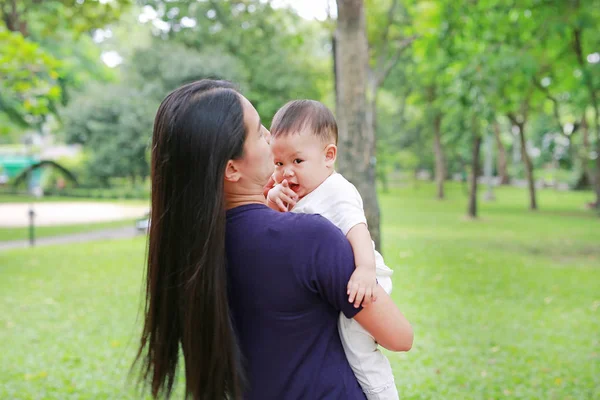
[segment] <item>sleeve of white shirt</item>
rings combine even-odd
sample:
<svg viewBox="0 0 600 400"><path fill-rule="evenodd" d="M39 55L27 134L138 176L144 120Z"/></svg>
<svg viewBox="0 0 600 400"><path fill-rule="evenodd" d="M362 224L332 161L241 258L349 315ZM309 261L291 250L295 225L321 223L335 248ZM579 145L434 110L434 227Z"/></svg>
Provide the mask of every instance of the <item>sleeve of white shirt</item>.
<svg viewBox="0 0 600 400"><path fill-rule="evenodd" d="M353 184L346 180L343 176L336 174L337 176L330 177L324 184L323 190L319 197L311 206L313 212L320 214L329 220L335 225L346 235L355 226L362 223L367 224L363 206L363 201L358 191Z"/></svg>

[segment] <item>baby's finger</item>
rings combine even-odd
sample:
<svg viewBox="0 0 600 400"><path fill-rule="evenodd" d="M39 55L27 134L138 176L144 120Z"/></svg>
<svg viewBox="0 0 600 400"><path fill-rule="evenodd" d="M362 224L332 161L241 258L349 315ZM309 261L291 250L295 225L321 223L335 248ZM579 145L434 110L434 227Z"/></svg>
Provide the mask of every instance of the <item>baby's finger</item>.
<svg viewBox="0 0 600 400"><path fill-rule="evenodd" d="M365 296L363 300L363 306L366 306L372 303L372 293L373 293L371 288L367 288L365 291Z"/></svg>
<svg viewBox="0 0 600 400"><path fill-rule="evenodd" d="M376 290L372 289L372 302L376 302L377 300Z"/></svg>
<svg viewBox="0 0 600 400"><path fill-rule="evenodd" d="M354 283L349 283L348 289L349 299L349 303L353 303L357 294L358 288L358 284Z"/></svg>
<svg viewBox="0 0 600 400"><path fill-rule="evenodd" d="M282 193L284 193L289 196L289 197L293 199L298 197L296 193L293 190L288 187L283 187L282 189Z"/></svg>
<svg viewBox="0 0 600 400"><path fill-rule="evenodd" d="M364 288L360 288L358 291L356 298L354 302L354 307L357 308L360 306L364 298L365 290Z"/></svg>
<svg viewBox="0 0 600 400"><path fill-rule="evenodd" d="M279 198L285 202L289 205L294 206L296 203L297 202L285 194L283 193L281 193Z"/></svg>
<svg viewBox="0 0 600 400"><path fill-rule="evenodd" d="M276 204L277 204L280 210L280 211L284 212L288 211L286 207L280 197L276 199Z"/></svg>

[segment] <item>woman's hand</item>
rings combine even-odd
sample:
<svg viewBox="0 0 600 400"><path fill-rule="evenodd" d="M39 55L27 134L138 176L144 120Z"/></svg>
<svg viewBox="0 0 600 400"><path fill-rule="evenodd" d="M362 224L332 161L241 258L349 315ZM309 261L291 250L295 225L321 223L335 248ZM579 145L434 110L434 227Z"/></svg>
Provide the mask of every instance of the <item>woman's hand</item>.
<svg viewBox="0 0 600 400"><path fill-rule="evenodd" d="M277 185L268 191L267 198L268 206L275 210L279 211L284 212L288 211L294 207L297 201L297 197L296 193L289 188L288 181L284 179L281 184Z"/></svg>

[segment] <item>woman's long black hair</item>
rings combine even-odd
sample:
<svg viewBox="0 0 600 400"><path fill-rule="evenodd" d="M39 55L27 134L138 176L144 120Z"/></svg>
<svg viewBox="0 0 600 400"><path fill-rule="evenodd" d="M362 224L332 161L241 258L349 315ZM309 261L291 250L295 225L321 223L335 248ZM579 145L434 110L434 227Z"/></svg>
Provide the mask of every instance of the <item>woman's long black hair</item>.
<svg viewBox="0 0 600 400"><path fill-rule="evenodd" d="M181 348L184 357L186 398L210 400L241 397L242 373L239 350L233 329L228 302L226 281L224 175L227 162L242 156L246 132L240 95L230 83L224 81L202 80L184 86L170 93L162 102L155 118L152 146L152 196L146 283L145 321L136 363L142 361L142 378L150 384L153 397L169 396L173 388Z"/></svg>

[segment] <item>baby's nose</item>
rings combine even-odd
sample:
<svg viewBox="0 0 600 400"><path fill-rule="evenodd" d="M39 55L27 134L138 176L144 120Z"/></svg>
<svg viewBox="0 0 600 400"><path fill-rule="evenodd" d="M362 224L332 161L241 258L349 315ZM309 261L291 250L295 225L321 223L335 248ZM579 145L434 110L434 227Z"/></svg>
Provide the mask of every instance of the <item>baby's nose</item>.
<svg viewBox="0 0 600 400"><path fill-rule="evenodd" d="M284 172L284 176L293 176L293 170L291 168L287 168Z"/></svg>

